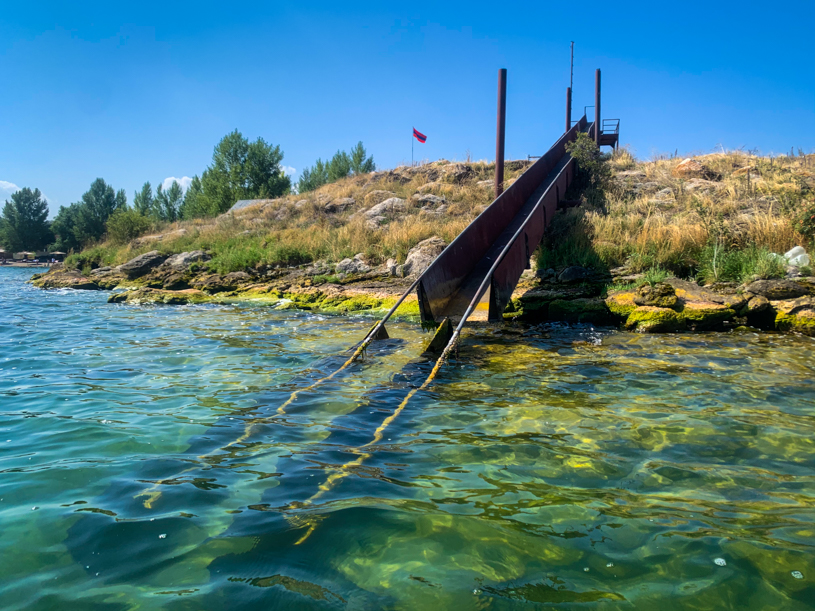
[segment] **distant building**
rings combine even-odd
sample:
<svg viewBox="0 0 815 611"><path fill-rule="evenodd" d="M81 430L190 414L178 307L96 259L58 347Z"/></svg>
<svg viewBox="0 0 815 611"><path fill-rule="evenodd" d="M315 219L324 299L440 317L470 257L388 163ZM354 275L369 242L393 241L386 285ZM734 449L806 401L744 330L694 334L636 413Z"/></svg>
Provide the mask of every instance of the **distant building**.
<svg viewBox="0 0 815 611"><path fill-rule="evenodd" d="M5 260L12 259L13 257L12 253L10 253L1 248L0 249L0 260Z"/></svg>

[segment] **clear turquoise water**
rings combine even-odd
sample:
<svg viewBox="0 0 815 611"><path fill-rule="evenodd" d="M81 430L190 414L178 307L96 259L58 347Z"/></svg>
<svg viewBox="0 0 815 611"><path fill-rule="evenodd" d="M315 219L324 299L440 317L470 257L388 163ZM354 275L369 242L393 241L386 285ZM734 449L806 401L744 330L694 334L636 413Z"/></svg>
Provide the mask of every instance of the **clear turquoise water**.
<svg viewBox="0 0 815 611"><path fill-rule="evenodd" d="M394 339L377 345L365 360L314 391L304 393L280 416L276 411L292 392L338 367L341 353L362 337L372 321L247 306L140 307L108 305L105 292L40 291L23 283L32 271L0 268L0 609L204 609L523 609L541 607L612 609L807 609L815 608L815 342L808 338L740 332L724 334L641 336L584 327L544 327L472 332L430 391L417 394L366 458L310 502L328 476L349 461L412 387L422 382L431 365L417 357L426 336L409 322L388 325Z"/></svg>

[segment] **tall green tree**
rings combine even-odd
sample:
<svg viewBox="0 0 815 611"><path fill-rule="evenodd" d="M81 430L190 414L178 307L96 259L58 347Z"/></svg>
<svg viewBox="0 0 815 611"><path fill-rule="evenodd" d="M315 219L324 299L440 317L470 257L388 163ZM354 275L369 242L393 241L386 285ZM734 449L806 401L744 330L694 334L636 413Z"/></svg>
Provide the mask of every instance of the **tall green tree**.
<svg viewBox="0 0 815 611"><path fill-rule="evenodd" d="M312 167L304 169L297 183L298 192L303 193L314 190L324 185L344 178L351 174L357 175L371 172L375 170L374 156L369 156L361 141L349 153L342 151L337 151L331 159L325 162L319 158Z"/></svg>
<svg viewBox="0 0 815 611"><path fill-rule="evenodd" d="M153 209L153 195L151 183L149 181L144 183L142 189L134 194L133 206L135 211L144 216L150 216Z"/></svg>
<svg viewBox="0 0 815 611"><path fill-rule="evenodd" d="M180 218L179 210L182 204L183 198L183 191L178 182L173 181L170 187L165 192L160 184L158 185L154 201L154 209L156 218L168 222L174 222Z"/></svg>
<svg viewBox="0 0 815 611"><path fill-rule="evenodd" d="M329 182L328 171L328 164L324 163L321 159L317 159L313 167L304 169L298 182L298 192L303 193L314 190Z"/></svg>
<svg viewBox="0 0 815 611"><path fill-rule="evenodd" d="M351 170L351 160L348 154L343 151L337 151L328 164L328 176L329 182L334 182L349 175Z"/></svg>
<svg viewBox="0 0 815 611"><path fill-rule="evenodd" d="M98 178L92 184L89 190L83 195L77 211L74 228L74 234L79 243L83 245L100 238L104 235L108 218L117 210L127 208L127 202L124 190L117 192L102 179Z"/></svg>
<svg viewBox="0 0 815 611"><path fill-rule="evenodd" d="M22 188L11 195L11 200L5 202L0 220L0 244L9 251L33 250L34 251L42 249L54 239L48 221L48 205L38 189Z"/></svg>
<svg viewBox="0 0 815 611"><path fill-rule="evenodd" d="M375 165L373 155L369 156L361 141L359 141L357 145L350 151L350 167L354 174L358 175L375 171Z"/></svg>
<svg viewBox="0 0 815 611"><path fill-rule="evenodd" d="M218 213L209 206L209 201L204 197L202 184L199 177L196 174L192 179L191 183L186 192L179 211L181 219L189 219L209 216L213 216Z"/></svg>
<svg viewBox="0 0 815 611"><path fill-rule="evenodd" d="M251 143L236 130L223 138L215 147L212 163L204 172L201 177L203 196L207 201L204 208L214 213L226 212L236 201L243 199L270 198L278 197L290 191L291 181L281 168L283 153L278 146L269 145L261 137Z"/></svg>
<svg viewBox="0 0 815 611"><path fill-rule="evenodd" d="M80 205L79 203L74 203L69 206L61 206L55 218L51 224L51 228L56 237L56 241L54 245L54 250L67 252L81 249L81 243L77 237L76 232L76 226Z"/></svg>

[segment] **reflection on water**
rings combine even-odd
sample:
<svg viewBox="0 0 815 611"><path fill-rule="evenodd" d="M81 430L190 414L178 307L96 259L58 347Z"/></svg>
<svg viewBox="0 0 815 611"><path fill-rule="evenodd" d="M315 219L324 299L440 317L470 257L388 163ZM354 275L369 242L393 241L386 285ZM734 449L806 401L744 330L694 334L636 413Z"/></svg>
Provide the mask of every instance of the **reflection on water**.
<svg viewBox="0 0 815 611"><path fill-rule="evenodd" d="M413 324L388 325L395 340L378 344L367 359L311 392L303 393L282 415L274 412L293 390L307 386L342 363L341 353L363 336L371 321L249 307L132 307L107 305L103 293L43 292L25 286L26 270L0 270L0 597L2 609L516 609L537 605L607 609L810 609L815 599L815 476L815 360L811 338L738 332L702 335L641 336L584 327L550 327L473 331L429 392L418 393L365 460L311 505L303 503L364 444L410 389L424 381L430 365L416 357L425 338ZM146 504L145 490L160 492Z"/></svg>

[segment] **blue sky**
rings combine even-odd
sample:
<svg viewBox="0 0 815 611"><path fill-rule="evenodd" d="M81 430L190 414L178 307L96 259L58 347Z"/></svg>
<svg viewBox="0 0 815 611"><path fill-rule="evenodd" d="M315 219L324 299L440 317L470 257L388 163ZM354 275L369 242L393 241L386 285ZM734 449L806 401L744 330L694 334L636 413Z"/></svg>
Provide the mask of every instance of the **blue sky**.
<svg viewBox="0 0 815 611"><path fill-rule="evenodd" d="M780 153L799 147L811 152L815 146L815 56L812 40L815 2L711 2L703 5L649 2L608 3L494 2L397 3L149 2L7 2L0 13L0 201L16 186L40 187L54 210L77 200L97 176L132 196L143 183L199 175L209 163L215 143L235 127L252 140L260 136L284 149L284 164L296 172L362 139L381 169L409 161L412 126L429 135L426 145L416 144L416 158L485 159L494 157L497 69L508 68L507 159L542 153L561 132L569 74L569 41L575 40L575 109L593 103L593 69L603 69L603 116L621 119L621 138L643 159L660 152L708 152L721 146Z"/></svg>

